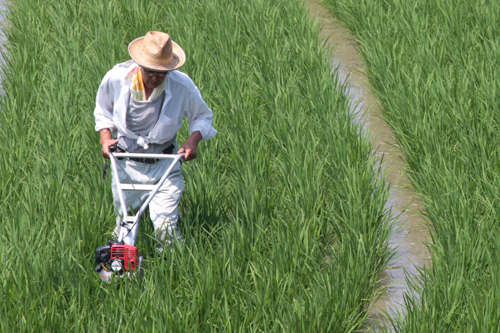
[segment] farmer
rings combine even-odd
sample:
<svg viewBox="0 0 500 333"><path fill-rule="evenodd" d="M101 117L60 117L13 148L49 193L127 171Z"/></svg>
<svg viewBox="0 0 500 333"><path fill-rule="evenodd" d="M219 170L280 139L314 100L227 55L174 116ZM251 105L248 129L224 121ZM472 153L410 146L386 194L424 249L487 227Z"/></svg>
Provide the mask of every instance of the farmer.
<svg viewBox="0 0 500 333"><path fill-rule="evenodd" d="M184 153L183 161L189 161L197 157L197 147L200 142L213 138L217 132L212 126L213 113L204 101L197 87L187 75L177 71L185 63L185 53L179 45L172 41L169 35L162 32L150 31L145 36L133 40L127 47L132 60L118 64L106 74L98 90L94 114L96 123L95 130L100 133L100 142L102 146L102 155L105 159L109 158L109 147L116 145L119 151L134 153L146 153L161 154ZM176 239L183 241L177 229L178 215L178 207L184 187L181 163L177 163L165 182L149 204L150 216L154 226L156 239L160 242L157 247L159 251L163 250L162 244L169 244ZM156 184L171 164L171 159L151 159L125 158L118 161L118 173L121 182L129 183ZM136 213L149 193L147 192L126 191L126 206ZM117 224L114 235L118 237L122 213L116 184L113 179L112 188L117 217ZM188 120L190 137L179 147L176 138L184 117Z"/></svg>

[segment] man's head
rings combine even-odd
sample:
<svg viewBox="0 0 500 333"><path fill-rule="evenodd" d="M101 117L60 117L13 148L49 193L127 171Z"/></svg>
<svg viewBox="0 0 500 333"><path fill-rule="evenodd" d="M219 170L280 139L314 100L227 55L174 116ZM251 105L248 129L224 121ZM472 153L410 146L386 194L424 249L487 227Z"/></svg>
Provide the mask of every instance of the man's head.
<svg viewBox="0 0 500 333"><path fill-rule="evenodd" d="M185 54L181 47L170 39L169 35L165 33L156 31L150 31L143 37L137 38L128 45L129 53L133 60L142 67L145 81L149 78L154 82L162 75L149 75L144 70L159 73L163 73L180 68L185 62ZM160 83L164 81L162 77Z"/></svg>
<svg viewBox="0 0 500 333"><path fill-rule="evenodd" d="M168 74L168 72L164 72L152 71L145 68L141 66L142 75L143 81L145 86L150 89L154 89L160 86L163 82Z"/></svg>

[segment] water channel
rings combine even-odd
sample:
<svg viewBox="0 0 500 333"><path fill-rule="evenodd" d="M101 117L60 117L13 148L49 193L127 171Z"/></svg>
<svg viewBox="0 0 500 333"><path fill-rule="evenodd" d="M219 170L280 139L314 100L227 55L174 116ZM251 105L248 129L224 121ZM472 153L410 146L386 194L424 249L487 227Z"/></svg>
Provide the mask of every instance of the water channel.
<svg viewBox="0 0 500 333"><path fill-rule="evenodd" d="M351 98L354 111L364 131L368 131L373 151L378 155L383 167L385 177L390 186L390 195L387 206L398 217L395 221L395 229L390 240L390 247L396 250L396 256L382 274L380 287L383 294L374 305L369 314L368 326L375 330L380 326L391 327L386 314L393 314L397 311L403 311L404 300L403 295L410 290L405 279L405 271L411 274L417 274L417 268L430 263L430 255L425 243L431 240L422 215L424 208L404 172L406 167L392 131L388 124L382 119L380 105L371 90L369 85L366 71L358 51L360 47L352 37L349 30L339 21L317 0L304 0L309 8L309 14L319 20L321 27L320 38L327 47L333 47L331 58L334 66L338 66L339 79L349 85L347 90Z"/></svg>
<svg viewBox="0 0 500 333"><path fill-rule="evenodd" d="M6 38L4 35L3 30L5 15L6 17L7 8L5 4L4 0L0 0L0 51L4 51L3 45L6 40ZM3 94L2 78L3 74L3 73L0 72L0 95ZM0 64L3 64L4 60L2 55L0 53Z"/></svg>

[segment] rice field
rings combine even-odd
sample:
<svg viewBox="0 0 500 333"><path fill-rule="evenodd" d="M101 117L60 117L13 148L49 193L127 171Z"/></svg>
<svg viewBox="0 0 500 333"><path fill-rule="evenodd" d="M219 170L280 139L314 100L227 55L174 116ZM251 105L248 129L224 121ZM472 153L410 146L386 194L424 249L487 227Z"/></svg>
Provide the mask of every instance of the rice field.
<svg viewBox="0 0 500 333"><path fill-rule="evenodd" d="M392 255L388 247L390 212L385 211L387 190L366 139L359 135L342 86L337 83L318 42L318 32L300 3L281 0L261 1L183 1L11 0L6 31L8 40L3 82L5 93L0 100L0 268L0 332L50 331L95 332L111 331L226 332L353 332L361 330L380 274ZM200 145L198 160L184 164L186 188L182 203L181 227L187 241L165 259L155 256L150 223L142 223L137 246L145 259L145 279L103 285L93 271L95 249L109 241L114 224L110 179L102 180L103 163L93 117L95 95L103 75L116 63L128 60L127 43L150 30L166 31L185 49L188 60L182 70L195 80L214 115L214 126L220 131L216 138ZM180 142L187 137L186 125L180 133Z"/></svg>
<svg viewBox="0 0 500 333"><path fill-rule="evenodd" d="M500 78L500 4L496 1L473 0L453 2L442 0L398 0L378 1L325 0L332 10L351 30L360 43L372 86L382 103L386 118L396 134L399 145L409 166L408 174L425 204L432 237L432 265L423 270L420 277L412 280L414 290L420 296L408 296L405 301L406 315L401 318L393 318L396 332L500 332L500 279L499 241L500 227L499 128L500 118L499 88Z"/></svg>

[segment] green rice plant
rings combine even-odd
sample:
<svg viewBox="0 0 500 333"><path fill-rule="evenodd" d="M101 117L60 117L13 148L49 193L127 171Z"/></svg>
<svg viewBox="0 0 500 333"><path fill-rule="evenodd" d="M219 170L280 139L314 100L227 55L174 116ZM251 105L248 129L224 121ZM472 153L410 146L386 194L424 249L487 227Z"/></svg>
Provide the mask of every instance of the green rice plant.
<svg viewBox="0 0 500 333"><path fill-rule="evenodd" d="M317 30L298 1L181 1L13 0L9 3L7 56L0 116L0 219L0 296L0 331L84 331L260 332L265 331L300 332L353 332L361 329L381 271L391 257L387 242L390 231L390 215L385 209L387 193L366 139L359 136L342 87L335 80L319 46ZM128 60L127 43L150 30L168 31L187 53L188 61L182 69L194 79L214 113L214 125L219 131L218 137L200 146L198 159L185 164L186 189L182 204L182 229L187 241L164 259L155 256L150 224L142 223L137 247L145 257L145 277L142 282L123 280L116 284L102 284L92 270L94 250L109 240L114 218L109 180L102 181L102 161L93 115L96 91L104 74L116 63ZM185 125L179 141L186 137Z"/></svg>
<svg viewBox="0 0 500 333"><path fill-rule="evenodd" d="M400 147L410 168L409 175L425 204L432 237L432 265L423 270L420 277L413 282L417 296L407 296L406 301L405 318L393 320L397 332L498 332L500 323L498 279L499 263L498 243L499 227L499 141L500 105L498 101L500 76L498 51L500 47L499 2L481 0L452 2L441 0L393 1L376 2L372 1L328 0L325 1L353 32L361 44L363 57L369 72L370 83L382 102L385 117L395 132Z"/></svg>

